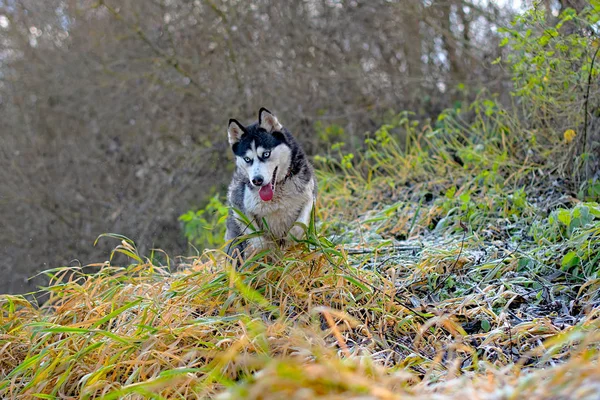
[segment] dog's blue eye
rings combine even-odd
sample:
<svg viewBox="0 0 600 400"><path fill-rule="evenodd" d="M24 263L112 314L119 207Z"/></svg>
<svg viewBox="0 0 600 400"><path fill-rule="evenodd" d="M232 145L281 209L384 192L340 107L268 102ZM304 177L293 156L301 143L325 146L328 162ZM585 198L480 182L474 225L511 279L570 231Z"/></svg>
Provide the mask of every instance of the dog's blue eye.
<svg viewBox="0 0 600 400"><path fill-rule="evenodd" d="M248 157L244 157L244 161L247 163L250 163L252 160Z"/></svg>
<svg viewBox="0 0 600 400"><path fill-rule="evenodd" d="M264 159L269 158L270 154L270 152L264 152L262 156Z"/></svg>

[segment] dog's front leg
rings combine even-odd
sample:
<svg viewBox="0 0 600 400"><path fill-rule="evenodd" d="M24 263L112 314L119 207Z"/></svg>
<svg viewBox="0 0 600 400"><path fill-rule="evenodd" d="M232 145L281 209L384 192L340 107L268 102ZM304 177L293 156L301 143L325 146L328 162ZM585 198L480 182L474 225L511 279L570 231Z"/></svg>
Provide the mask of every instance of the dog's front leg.
<svg viewBox="0 0 600 400"><path fill-rule="evenodd" d="M299 215L291 229L288 235L288 240L293 242L293 238L299 239L303 239L305 231L305 227L309 227L310 219L311 215L314 204L314 200L310 199L303 207Z"/></svg>

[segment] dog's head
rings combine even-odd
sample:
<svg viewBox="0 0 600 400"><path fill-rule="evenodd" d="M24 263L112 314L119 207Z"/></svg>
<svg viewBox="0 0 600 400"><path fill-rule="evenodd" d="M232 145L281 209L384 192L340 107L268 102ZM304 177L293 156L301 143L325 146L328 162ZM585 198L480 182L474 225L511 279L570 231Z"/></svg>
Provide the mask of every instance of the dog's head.
<svg viewBox="0 0 600 400"><path fill-rule="evenodd" d="M258 190L260 196L263 201L268 201L272 200L276 185L284 180L291 163L291 150L287 143L283 127L276 117L265 108L261 108L258 117L258 122L248 126L244 126L234 119L229 120L228 133L228 139L236 158L236 163L239 169L247 174L252 190Z"/></svg>

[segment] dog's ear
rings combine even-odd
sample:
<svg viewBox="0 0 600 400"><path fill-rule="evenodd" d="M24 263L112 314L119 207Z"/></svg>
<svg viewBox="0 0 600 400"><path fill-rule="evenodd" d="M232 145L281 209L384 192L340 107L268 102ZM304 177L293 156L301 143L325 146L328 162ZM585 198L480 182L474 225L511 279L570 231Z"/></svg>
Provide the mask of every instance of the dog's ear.
<svg viewBox="0 0 600 400"><path fill-rule="evenodd" d="M258 122L260 127L264 129L268 132L281 131L283 127L276 117L269 111L264 107L259 110Z"/></svg>
<svg viewBox="0 0 600 400"><path fill-rule="evenodd" d="M239 141L241 137L246 131L244 127L236 120L235 119L231 119L230 118L227 133L228 131L228 138L230 145L233 145Z"/></svg>

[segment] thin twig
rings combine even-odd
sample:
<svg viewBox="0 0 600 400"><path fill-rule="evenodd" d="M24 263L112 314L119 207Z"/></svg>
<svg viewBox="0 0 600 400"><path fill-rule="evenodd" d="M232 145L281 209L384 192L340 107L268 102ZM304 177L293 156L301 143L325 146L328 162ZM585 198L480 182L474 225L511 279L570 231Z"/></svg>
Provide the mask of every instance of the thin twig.
<svg viewBox="0 0 600 400"><path fill-rule="evenodd" d="M588 79L584 107L584 124L583 147L583 154L587 153L587 141L588 119L588 110L589 96L592 78L592 75L594 67L594 63L597 55L600 50L600 44L599 44L592 58L591 63L590 69L588 75ZM589 179L588 172L587 164L586 162L585 173L586 179Z"/></svg>
<svg viewBox="0 0 600 400"><path fill-rule="evenodd" d="M375 253L380 253L378 252L384 253L398 251L417 251L422 250L422 246L387 246L389 247L384 247L372 249L349 249L345 248L343 249L347 254L352 255L368 254Z"/></svg>

